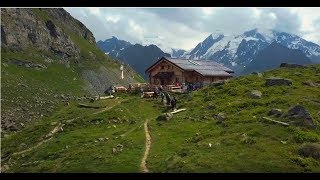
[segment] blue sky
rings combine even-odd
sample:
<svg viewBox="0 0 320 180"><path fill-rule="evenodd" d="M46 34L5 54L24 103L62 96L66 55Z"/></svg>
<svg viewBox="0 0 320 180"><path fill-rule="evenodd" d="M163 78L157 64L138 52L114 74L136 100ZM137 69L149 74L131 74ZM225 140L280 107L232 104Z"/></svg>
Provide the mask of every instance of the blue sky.
<svg viewBox="0 0 320 180"><path fill-rule="evenodd" d="M212 33L235 34L256 28L273 29L295 34L315 43L320 44L320 8L219 8L213 8L208 7L204 8L65 8L71 15L86 25L93 33L97 41L106 39L114 36L132 43L141 43L145 44L152 43L165 47L179 48L188 50L194 47Z"/></svg>

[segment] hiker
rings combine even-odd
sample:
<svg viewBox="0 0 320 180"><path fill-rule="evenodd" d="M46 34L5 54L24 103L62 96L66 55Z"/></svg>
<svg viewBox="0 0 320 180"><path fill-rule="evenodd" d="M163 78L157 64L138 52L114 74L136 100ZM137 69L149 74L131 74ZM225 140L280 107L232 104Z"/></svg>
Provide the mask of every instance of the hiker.
<svg viewBox="0 0 320 180"><path fill-rule="evenodd" d="M174 96L171 100L171 108L173 112L176 108L176 99Z"/></svg>
<svg viewBox="0 0 320 180"><path fill-rule="evenodd" d="M161 90L160 93L162 101L161 100L162 104L164 102L164 98L165 96L163 92Z"/></svg>
<svg viewBox="0 0 320 180"><path fill-rule="evenodd" d="M111 86L103 93L108 94L109 94L110 97L115 91L113 86Z"/></svg>
<svg viewBox="0 0 320 180"><path fill-rule="evenodd" d="M141 96L142 98L144 95L144 91L142 87L140 88Z"/></svg>
<svg viewBox="0 0 320 180"><path fill-rule="evenodd" d="M159 91L162 92L163 90L163 88L160 84L159 89Z"/></svg>
<svg viewBox="0 0 320 180"><path fill-rule="evenodd" d="M156 87L153 94L153 99L157 99L158 95L158 91L157 87Z"/></svg>
<svg viewBox="0 0 320 180"><path fill-rule="evenodd" d="M166 93L166 103L169 107L171 103L171 98L169 93Z"/></svg>

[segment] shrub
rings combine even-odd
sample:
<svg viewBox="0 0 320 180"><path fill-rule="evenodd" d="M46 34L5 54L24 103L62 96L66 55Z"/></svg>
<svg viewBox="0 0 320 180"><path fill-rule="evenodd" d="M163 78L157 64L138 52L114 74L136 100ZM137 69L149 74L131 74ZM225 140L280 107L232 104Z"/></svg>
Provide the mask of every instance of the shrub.
<svg viewBox="0 0 320 180"><path fill-rule="evenodd" d="M295 142L299 143L308 142L315 142L319 141L319 138L317 134L311 132L307 132L296 130L298 131L293 132L296 134L294 134L294 138Z"/></svg>

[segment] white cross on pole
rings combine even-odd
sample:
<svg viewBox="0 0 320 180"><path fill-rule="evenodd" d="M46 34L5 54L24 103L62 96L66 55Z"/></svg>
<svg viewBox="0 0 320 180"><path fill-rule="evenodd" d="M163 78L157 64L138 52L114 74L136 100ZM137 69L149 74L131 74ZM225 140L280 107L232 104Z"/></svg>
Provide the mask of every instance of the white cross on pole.
<svg viewBox="0 0 320 180"><path fill-rule="evenodd" d="M124 79L123 70L123 66L122 64L120 68L121 72L121 79Z"/></svg>

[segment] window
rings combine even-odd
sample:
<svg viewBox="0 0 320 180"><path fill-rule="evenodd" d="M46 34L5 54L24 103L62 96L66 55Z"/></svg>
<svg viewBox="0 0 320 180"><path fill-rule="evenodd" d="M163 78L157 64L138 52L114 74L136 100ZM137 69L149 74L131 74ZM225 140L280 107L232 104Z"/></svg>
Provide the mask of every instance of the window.
<svg viewBox="0 0 320 180"><path fill-rule="evenodd" d="M161 66L161 69L164 69L164 66Z"/></svg>
<svg viewBox="0 0 320 180"><path fill-rule="evenodd" d="M168 65L168 71L170 69L170 65Z"/></svg>
<svg viewBox="0 0 320 180"><path fill-rule="evenodd" d="M196 81L198 81L198 77L196 77Z"/></svg>
<svg viewBox="0 0 320 180"><path fill-rule="evenodd" d="M177 76L176 81L177 82L179 82L179 78Z"/></svg>

